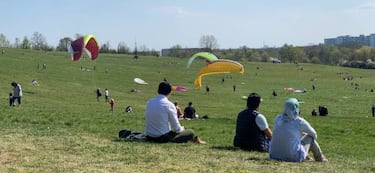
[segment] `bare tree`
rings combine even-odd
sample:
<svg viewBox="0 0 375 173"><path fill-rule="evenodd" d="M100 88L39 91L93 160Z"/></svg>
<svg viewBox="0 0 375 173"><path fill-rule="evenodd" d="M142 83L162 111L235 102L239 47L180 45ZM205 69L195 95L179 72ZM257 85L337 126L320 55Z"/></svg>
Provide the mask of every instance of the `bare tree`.
<svg viewBox="0 0 375 173"><path fill-rule="evenodd" d="M16 48L20 48L20 40L17 36L15 39L15 42L14 47Z"/></svg>
<svg viewBox="0 0 375 173"><path fill-rule="evenodd" d="M59 51L67 51L68 49L69 44L73 41L72 40L70 37L63 37L65 38L60 39L58 46L55 48Z"/></svg>
<svg viewBox="0 0 375 173"><path fill-rule="evenodd" d="M219 46L216 39L213 35L203 35L202 37L201 35L200 42L199 40L200 46L201 48L205 48L211 50L211 51L218 48Z"/></svg>
<svg viewBox="0 0 375 173"><path fill-rule="evenodd" d="M126 43L122 41L120 42L119 43L117 49L117 53L125 54L130 52L128 51L130 50Z"/></svg>
<svg viewBox="0 0 375 173"><path fill-rule="evenodd" d="M75 35L75 39L80 39L78 38L83 37L83 35L79 33L76 33Z"/></svg>
<svg viewBox="0 0 375 173"><path fill-rule="evenodd" d="M32 48L38 50L44 50L48 49L48 45L47 44L46 39L42 34L38 32L34 32L31 39Z"/></svg>
<svg viewBox="0 0 375 173"><path fill-rule="evenodd" d="M0 47L9 47L9 43L10 44L5 35L1 33L0 36Z"/></svg>

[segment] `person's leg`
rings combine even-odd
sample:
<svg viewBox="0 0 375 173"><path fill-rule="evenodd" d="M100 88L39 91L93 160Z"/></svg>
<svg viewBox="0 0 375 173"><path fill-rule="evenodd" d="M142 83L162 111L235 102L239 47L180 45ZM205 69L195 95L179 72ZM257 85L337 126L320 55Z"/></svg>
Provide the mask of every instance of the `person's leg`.
<svg viewBox="0 0 375 173"><path fill-rule="evenodd" d="M187 129L175 135L171 140L171 142L180 143L188 142L189 141L194 139L195 135L194 131L191 129Z"/></svg>
<svg viewBox="0 0 375 173"><path fill-rule="evenodd" d="M312 138L312 137L308 135L304 135L302 138L302 141L301 141L304 148L307 153L310 151L312 152L315 160L318 161L327 161L327 160L323 154L321 149L317 141Z"/></svg>

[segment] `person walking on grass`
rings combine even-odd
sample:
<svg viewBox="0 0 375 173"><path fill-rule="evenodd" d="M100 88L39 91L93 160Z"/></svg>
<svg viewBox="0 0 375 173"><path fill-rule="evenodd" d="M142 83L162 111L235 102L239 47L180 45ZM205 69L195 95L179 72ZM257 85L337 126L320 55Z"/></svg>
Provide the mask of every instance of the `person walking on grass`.
<svg viewBox="0 0 375 173"><path fill-rule="evenodd" d="M13 87L13 105L15 100L16 102L16 99L18 104L16 105L19 106L21 105L22 98L23 92L22 94L22 89L21 85L15 82L12 82L11 84Z"/></svg>
<svg viewBox="0 0 375 173"><path fill-rule="evenodd" d="M200 144L204 144L207 143L203 141L196 135L192 129L185 129L180 123L178 119L176 107L168 98L171 95L172 87L168 82L164 81L159 84L158 91L158 95L148 101L146 105L145 118L146 123L145 128L146 140L151 142L164 143L170 142L177 143L184 143L190 141Z"/></svg>
<svg viewBox="0 0 375 173"><path fill-rule="evenodd" d="M109 102L109 90L106 88L104 92L105 94L105 102Z"/></svg>
<svg viewBox="0 0 375 173"><path fill-rule="evenodd" d="M295 98L289 98L284 105L284 112L276 117L274 123L273 135L271 141L270 150L269 155L270 159L275 160L291 162L300 162L313 159L309 155L310 150L313 154L313 158L317 161L329 161L323 153L317 141L317 134L314 128L304 119L300 115L300 106L299 101Z"/></svg>
<svg viewBox="0 0 375 173"><path fill-rule="evenodd" d="M99 102L99 98L103 95L102 94L100 90L100 88L97 88L96 93L96 97L98 102Z"/></svg>

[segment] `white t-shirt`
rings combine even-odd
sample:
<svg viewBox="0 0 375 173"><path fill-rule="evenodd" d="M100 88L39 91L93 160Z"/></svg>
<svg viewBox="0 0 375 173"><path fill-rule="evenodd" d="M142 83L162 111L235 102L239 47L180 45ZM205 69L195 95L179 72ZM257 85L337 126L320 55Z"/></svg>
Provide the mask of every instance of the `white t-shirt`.
<svg viewBox="0 0 375 173"><path fill-rule="evenodd" d="M178 133L182 131L183 131L183 127L181 126L177 116L177 111L174 104L173 103L169 101L167 97L163 95L158 95L147 102L145 115L146 123L145 131L146 135L153 137L160 137L160 136L165 134L172 130L173 130Z"/></svg>
<svg viewBox="0 0 375 173"><path fill-rule="evenodd" d="M265 116L259 113L255 119L255 121L257 125L260 129L261 130L263 131L268 128L268 124L266 119Z"/></svg>

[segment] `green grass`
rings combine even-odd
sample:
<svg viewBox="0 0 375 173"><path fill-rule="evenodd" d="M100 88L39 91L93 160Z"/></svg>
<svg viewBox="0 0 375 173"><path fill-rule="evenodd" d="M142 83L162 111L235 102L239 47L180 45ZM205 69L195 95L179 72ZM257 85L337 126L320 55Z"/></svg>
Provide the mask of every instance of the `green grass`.
<svg viewBox="0 0 375 173"><path fill-rule="evenodd" d="M245 74L213 75L204 77L202 83L211 87L210 95L205 95L204 89L198 90L193 87L194 80L200 69L204 64L204 60L196 60L189 70L185 70L187 59L167 57L142 57L138 60L133 60L132 56L103 54L95 62L85 59L75 62L71 61L67 52L48 52L14 49L6 49L6 53L0 55L0 113L0 172L222 172L375 172L375 127L370 108L374 103L375 94L364 90L375 89L375 71L313 64L281 64L241 62L245 68ZM240 151L232 147L236 116L247 104L239 98L251 92L258 92L263 98L260 110L266 117L272 129L274 117L281 112L284 101L290 97L295 97L302 101L302 114L317 130L319 143L330 161L326 163L306 162L301 164L270 161L265 153ZM209 120L181 121L182 125L192 129L209 144L197 145L192 143L180 144L155 144L139 142L128 142L117 139L118 131L125 128L137 131L144 131L144 114L146 101L156 95L157 84L165 78L175 85L184 85L191 89L186 92L173 92L170 101L178 101L183 109L191 100L199 114L208 116ZM8 107L8 93L12 91L11 81L19 82L22 86L24 93L22 106L13 108ZM95 89L99 87L103 90L107 87L116 102L114 113L109 112L109 104L102 101L96 102ZM310 111L320 105L326 105L329 110L329 117L310 117ZM305 94L283 92L284 87L292 87L298 89L305 88L309 91ZM132 82L135 77L143 78L150 85L139 85ZM134 113L123 113L126 105L132 105ZM31 87L31 79L39 81L40 87ZM360 83L360 91L355 91L351 83ZM38 64L47 64L47 70L37 69ZM313 92L311 78L318 78L314 83L317 89ZM347 76L354 76L354 81L341 80ZM90 71L80 72L80 66L87 67ZM271 94L274 88L279 96L273 98ZM235 93L231 88L234 84L238 87ZM221 83L221 78L225 76L225 82ZM129 91L137 88L137 93ZM303 66L303 70L299 70L299 66ZM345 75L337 75L341 71Z"/></svg>

